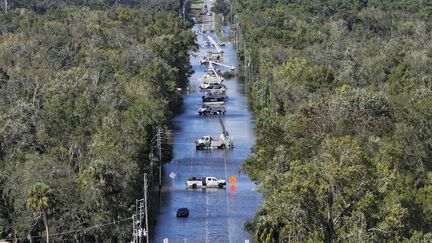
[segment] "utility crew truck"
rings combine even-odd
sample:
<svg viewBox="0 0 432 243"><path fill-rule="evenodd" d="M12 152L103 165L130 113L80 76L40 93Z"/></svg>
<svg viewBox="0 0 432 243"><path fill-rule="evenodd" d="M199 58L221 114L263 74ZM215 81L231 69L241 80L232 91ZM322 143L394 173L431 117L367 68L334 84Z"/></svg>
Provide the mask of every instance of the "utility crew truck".
<svg viewBox="0 0 432 243"><path fill-rule="evenodd" d="M224 105L216 104L203 104L198 110L199 115L216 114L225 114L226 110Z"/></svg>
<svg viewBox="0 0 432 243"><path fill-rule="evenodd" d="M218 73L215 69L213 65L220 65L231 68L232 69L235 67L231 66L227 66L223 64L215 62L210 62L209 64L209 68L208 73L204 78L201 84L200 83L200 88L202 91L205 90L217 90L221 92L222 92L226 91L226 87L223 83L224 79Z"/></svg>
<svg viewBox="0 0 432 243"><path fill-rule="evenodd" d="M223 50L220 46L211 36L207 36L207 38L214 47L215 47L216 51L214 51L206 52L202 60L201 59L201 64L208 64L212 61L220 61L223 59L223 55L224 51Z"/></svg>
<svg viewBox="0 0 432 243"><path fill-rule="evenodd" d="M218 179L215 177L205 177L203 178L189 177L185 183L188 188L192 188L194 189L200 187L211 187L224 188L225 184L226 186L226 182L227 181Z"/></svg>
<svg viewBox="0 0 432 243"><path fill-rule="evenodd" d="M219 119L223 132L220 136L218 140L213 138L209 135L202 136L201 139L195 140L196 150L202 150L223 149L231 149L234 147L233 142L229 136L229 134L226 130L222 119L222 116L220 116Z"/></svg>
<svg viewBox="0 0 432 243"><path fill-rule="evenodd" d="M223 149L227 148L229 149L233 147L233 144L230 138L225 136L226 135L221 134L219 138L220 139L215 139L209 135L202 136L200 140L199 138L196 142L195 140L196 147L196 150L200 150L219 149Z"/></svg>
<svg viewBox="0 0 432 243"><path fill-rule="evenodd" d="M223 102L227 100L228 98L228 97L225 92L213 91L207 91L203 97L202 95L202 101L205 102Z"/></svg>

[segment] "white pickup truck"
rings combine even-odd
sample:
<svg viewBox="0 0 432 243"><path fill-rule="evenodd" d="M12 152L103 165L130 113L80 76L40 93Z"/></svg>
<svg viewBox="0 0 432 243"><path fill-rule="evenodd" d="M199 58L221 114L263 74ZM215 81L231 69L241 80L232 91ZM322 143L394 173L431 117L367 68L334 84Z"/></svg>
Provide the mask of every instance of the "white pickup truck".
<svg viewBox="0 0 432 243"><path fill-rule="evenodd" d="M193 188L194 189L198 187L211 187L224 188L225 184L226 186L226 181L224 180L220 180L215 177L205 177L203 178L189 177L185 183L187 187Z"/></svg>

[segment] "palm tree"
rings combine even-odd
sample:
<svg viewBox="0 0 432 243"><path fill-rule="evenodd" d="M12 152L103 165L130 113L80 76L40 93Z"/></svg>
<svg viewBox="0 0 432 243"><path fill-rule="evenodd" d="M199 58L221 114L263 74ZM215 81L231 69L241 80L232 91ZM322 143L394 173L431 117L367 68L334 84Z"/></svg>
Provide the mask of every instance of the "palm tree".
<svg viewBox="0 0 432 243"><path fill-rule="evenodd" d="M42 216L42 217L46 232L46 237L47 243L49 243L49 231L47 219L45 210L49 207L50 199L52 195L52 191L50 187L47 185L43 183L38 182L32 186L28 194L27 199L27 207L33 209L37 215L38 218Z"/></svg>
<svg viewBox="0 0 432 243"><path fill-rule="evenodd" d="M257 226L255 232L255 237L258 242L269 243L278 242L278 229L277 225L273 222L272 223L271 219L269 215L260 215L258 219Z"/></svg>

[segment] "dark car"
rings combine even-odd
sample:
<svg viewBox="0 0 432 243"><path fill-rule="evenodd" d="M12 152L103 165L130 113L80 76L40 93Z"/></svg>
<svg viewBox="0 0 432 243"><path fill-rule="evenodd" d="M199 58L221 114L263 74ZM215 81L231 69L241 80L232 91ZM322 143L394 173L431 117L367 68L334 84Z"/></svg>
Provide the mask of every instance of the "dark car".
<svg viewBox="0 0 432 243"><path fill-rule="evenodd" d="M187 217L189 216L189 212L188 208L179 208L177 211L177 217Z"/></svg>

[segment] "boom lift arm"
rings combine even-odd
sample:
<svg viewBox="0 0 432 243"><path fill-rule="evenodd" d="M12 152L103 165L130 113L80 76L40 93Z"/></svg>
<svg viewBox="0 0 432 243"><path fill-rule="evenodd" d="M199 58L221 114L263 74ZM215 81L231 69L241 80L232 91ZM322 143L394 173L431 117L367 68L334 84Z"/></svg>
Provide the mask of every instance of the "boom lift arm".
<svg viewBox="0 0 432 243"><path fill-rule="evenodd" d="M223 53L223 50L222 49L215 41L211 36L207 36L207 37L212 44L214 45L218 52Z"/></svg>
<svg viewBox="0 0 432 243"><path fill-rule="evenodd" d="M229 136L229 134L226 130L222 117L222 115L220 115L219 118L219 120L223 133L224 136L227 137Z"/></svg>

